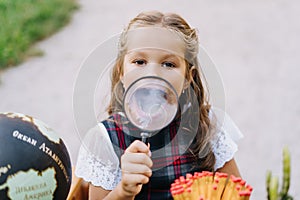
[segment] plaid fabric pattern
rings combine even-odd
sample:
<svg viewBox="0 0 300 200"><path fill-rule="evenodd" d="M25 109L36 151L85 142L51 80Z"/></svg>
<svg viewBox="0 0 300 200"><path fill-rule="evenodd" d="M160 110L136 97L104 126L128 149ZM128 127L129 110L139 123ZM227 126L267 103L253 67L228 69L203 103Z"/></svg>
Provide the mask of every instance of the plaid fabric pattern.
<svg viewBox="0 0 300 200"><path fill-rule="evenodd" d="M162 130L150 137L148 141L151 145L152 158L153 164L152 168L153 172L152 176L147 184L143 185L141 192L137 195L135 199L147 200L172 199L170 192L170 187L175 179L186 175L186 173L191 173L204 170L199 167L201 160L196 158L187 149L188 145L184 144L187 140L186 138L190 136L186 133L180 129L180 120L174 120L171 124ZM141 131L128 122L124 116L119 114L114 114L109 119L102 122L107 130L115 151L119 159L129 145L135 140L140 140L139 136ZM179 131L182 131L179 137L175 137ZM193 144L193 139L192 137L188 140Z"/></svg>

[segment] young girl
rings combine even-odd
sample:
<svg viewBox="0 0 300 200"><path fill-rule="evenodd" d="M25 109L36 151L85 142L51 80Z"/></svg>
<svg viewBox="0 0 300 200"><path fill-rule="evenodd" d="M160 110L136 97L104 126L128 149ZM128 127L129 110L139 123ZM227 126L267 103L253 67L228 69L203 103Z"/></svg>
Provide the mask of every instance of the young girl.
<svg viewBox="0 0 300 200"><path fill-rule="evenodd" d="M173 181L180 176L202 170L217 171L240 176L238 169L233 157L238 147L229 135L229 131L239 135L239 131L226 114L223 123L217 118L217 112L212 109L208 101L197 58L199 45L196 31L189 26L186 21L176 14L165 14L158 12L143 12L133 19L121 35L119 45L119 53L112 72L112 80L111 99L108 109L109 118L103 121L89 132L80 150L76 170L76 175L83 178L90 183L89 192L89 199L172 199L169 189ZM178 113L170 124L149 138L148 144L143 143L137 135L141 131L131 124L124 114L122 103L123 96L130 84L144 76L156 76L167 80L174 88L178 95L180 104Z"/></svg>

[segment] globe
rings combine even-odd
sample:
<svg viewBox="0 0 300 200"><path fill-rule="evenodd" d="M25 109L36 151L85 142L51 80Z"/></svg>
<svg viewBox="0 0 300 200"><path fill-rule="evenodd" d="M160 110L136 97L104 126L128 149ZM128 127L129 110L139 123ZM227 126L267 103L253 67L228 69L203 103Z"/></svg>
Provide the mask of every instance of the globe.
<svg viewBox="0 0 300 200"><path fill-rule="evenodd" d="M13 199L20 199L24 200L35 199L55 199L62 200L66 199L70 189L72 173L70 158L66 147L62 140L54 131L41 121L30 116L18 113L0 113L0 200Z"/></svg>

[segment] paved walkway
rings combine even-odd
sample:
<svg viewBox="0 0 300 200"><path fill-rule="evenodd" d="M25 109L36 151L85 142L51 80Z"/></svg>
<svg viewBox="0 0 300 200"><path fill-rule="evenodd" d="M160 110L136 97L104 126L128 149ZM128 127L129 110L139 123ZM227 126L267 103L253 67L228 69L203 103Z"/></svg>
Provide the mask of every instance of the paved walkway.
<svg viewBox="0 0 300 200"><path fill-rule="evenodd" d="M253 199L265 199L265 178L266 170L271 169L273 173L281 176L281 150L284 145L288 145L292 154L292 175L291 192L296 199L300 198L300 179L300 150L298 146L300 137L300 92L299 88L300 72L299 66L300 62L300 25L298 21L298 16L300 3L295 0L290 1L238 2L210 2L202 3L195 0L189 3L176 0L171 3L134 0L129 2L120 0L106 1L85 1L81 0L82 7L74 16L70 24L54 36L37 45L45 52L45 56L30 59L20 66L8 70L0 74L1 83L0 88L0 111L14 111L29 114L44 121L61 134L70 152L74 165L80 143L73 118L72 103L72 93L77 74L83 60L96 45L120 31L129 20L142 10L158 10L178 12L193 26L199 28L200 40L219 69L223 79L226 90L226 103L228 112L246 137L239 143L239 151L236 156L237 161L244 179L254 186Z"/></svg>

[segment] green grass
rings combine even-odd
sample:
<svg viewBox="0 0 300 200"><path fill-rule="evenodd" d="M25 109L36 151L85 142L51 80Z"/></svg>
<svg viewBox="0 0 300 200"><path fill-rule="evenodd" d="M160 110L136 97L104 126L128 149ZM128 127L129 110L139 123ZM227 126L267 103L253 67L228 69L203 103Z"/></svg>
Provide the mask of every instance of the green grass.
<svg viewBox="0 0 300 200"><path fill-rule="evenodd" d="M77 2L74 0L0 0L0 70L20 63L29 56L32 56L33 52L37 52L37 54L43 54L37 50L32 50L32 45L38 41L43 39L49 36L68 23L74 10L78 8Z"/></svg>

